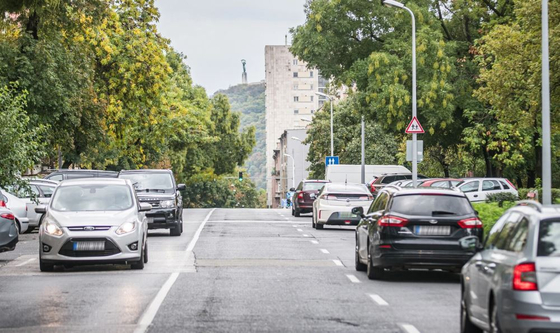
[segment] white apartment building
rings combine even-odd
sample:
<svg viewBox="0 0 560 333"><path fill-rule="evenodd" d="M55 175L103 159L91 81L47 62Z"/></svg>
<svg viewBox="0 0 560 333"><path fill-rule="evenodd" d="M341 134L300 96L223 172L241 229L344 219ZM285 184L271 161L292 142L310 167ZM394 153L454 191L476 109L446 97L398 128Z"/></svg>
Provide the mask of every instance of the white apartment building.
<svg viewBox="0 0 560 333"><path fill-rule="evenodd" d="M326 83L320 76L317 69L308 69L306 63L296 58L290 51L288 44L278 46L265 46L265 72L266 89L265 93L266 121L266 146L267 204L270 208L275 197L282 194L277 193L278 189L273 189L273 177L278 173L274 166L274 155L279 139L286 129L304 129L311 119L314 113L325 101L315 94L320 87L324 87Z"/></svg>

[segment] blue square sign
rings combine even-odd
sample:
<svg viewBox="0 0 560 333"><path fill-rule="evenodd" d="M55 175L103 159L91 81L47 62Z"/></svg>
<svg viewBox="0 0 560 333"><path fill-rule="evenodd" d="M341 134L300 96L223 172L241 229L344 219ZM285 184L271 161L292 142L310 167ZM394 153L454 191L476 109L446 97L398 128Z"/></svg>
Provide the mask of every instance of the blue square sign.
<svg viewBox="0 0 560 333"><path fill-rule="evenodd" d="M339 163L339 156L327 156L325 160L325 164L326 166L333 165L338 165Z"/></svg>

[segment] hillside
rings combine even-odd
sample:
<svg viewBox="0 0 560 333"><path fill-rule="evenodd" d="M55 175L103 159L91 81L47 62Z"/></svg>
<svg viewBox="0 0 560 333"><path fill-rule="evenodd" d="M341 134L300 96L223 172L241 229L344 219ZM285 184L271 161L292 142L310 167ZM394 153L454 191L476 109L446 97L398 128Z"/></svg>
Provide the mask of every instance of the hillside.
<svg viewBox="0 0 560 333"><path fill-rule="evenodd" d="M228 97L233 111L242 112L240 130L248 126L254 125L256 129L256 145L246 162L245 167L249 176L255 183L258 188L266 189L266 158L265 147L266 143L265 126L265 82L249 84L242 84L230 87L226 90L221 90L216 93L223 93Z"/></svg>

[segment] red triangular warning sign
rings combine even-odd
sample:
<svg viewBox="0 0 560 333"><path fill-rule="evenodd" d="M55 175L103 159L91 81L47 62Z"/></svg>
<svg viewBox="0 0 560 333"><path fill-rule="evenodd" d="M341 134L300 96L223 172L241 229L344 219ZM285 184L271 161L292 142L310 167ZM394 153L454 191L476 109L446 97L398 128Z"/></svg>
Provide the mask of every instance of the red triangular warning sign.
<svg viewBox="0 0 560 333"><path fill-rule="evenodd" d="M405 133L410 134L421 134L425 133L420 123L416 117L413 117L406 130Z"/></svg>

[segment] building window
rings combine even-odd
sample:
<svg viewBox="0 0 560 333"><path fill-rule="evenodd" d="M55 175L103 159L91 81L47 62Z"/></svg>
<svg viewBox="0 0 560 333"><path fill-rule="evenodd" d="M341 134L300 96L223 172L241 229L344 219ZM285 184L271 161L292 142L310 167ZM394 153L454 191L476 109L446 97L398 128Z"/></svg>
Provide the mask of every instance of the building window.
<svg viewBox="0 0 560 333"><path fill-rule="evenodd" d="M294 96L294 102L298 102L299 101L299 97L298 96Z"/></svg>
<svg viewBox="0 0 560 333"><path fill-rule="evenodd" d="M293 59L293 65L298 65L298 60L297 59Z"/></svg>
<svg viewBox="0 0 560 333"><path fill-rule="evenodd" d="M299 114L299 110L295 109L294 112L294 114Z"/></svg>
<svg viewBox="0 0 560 333"><path fill-rule="evenodd" d="M311 114L314 114L315 110L313 109L311 109Z"/></svg>
<svg viewBox="0 0 560 333"><path fill-rule="evenodd" d="M294 84L293 88L294 90L298 90L299 89L299 85L298 84Z"/></svg>
<svg viewBox="0 0 560 333"><path fill-rule="evenodd" d="M293 77L296 78L298 77L298 72L293 72Z"/></svg>
<svg viewBox="0 0 560 333"><path fill-rule="evenodd" d="M310 70L310 77L313 78L313 74L314 75L312 70L311 72Z"/></svg>
<svg viewBox="0 0 560 333"><path fill-rule="evenodd" d="M314 100L314 96L310 96L310 101L313 102Z"/></svg>
<svg viewBox="0 0 560 333"><path fill-rule="evenodd" d="M313 90L313 84L310 84L310 88L308 89Z"/></svg>

